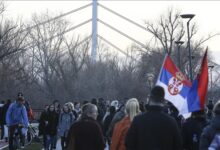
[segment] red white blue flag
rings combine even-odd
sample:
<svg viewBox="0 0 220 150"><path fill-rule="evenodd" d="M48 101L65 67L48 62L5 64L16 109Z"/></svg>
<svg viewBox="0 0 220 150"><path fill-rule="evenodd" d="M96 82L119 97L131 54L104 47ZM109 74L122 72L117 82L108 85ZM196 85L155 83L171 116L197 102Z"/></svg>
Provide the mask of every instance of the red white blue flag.
<svg viewBox="0 0 220 150"><path fill-rule="evenodd" d="M160 74L157 81L156 85L162 86L164 88L165 92L165 99L169 101L174 104L174 106L178 109L180 114L184 114L190 112L190 109L187 98L191 87L192 86L191 83L176 66L168 55L166 55L165 58L163 65L161 69Z"/></svg>

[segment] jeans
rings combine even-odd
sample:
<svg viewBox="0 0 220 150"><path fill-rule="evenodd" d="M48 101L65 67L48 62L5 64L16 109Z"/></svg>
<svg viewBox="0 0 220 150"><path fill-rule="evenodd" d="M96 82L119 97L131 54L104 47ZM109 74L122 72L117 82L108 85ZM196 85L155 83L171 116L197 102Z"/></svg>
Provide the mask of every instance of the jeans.
<svg viewBox="0 0 220 150"><path fill-rule="evenodd" d="M51 150L56 148L56 144L57 140L56 135L51 136L53 135L46 135L46 150Z"/></svg>

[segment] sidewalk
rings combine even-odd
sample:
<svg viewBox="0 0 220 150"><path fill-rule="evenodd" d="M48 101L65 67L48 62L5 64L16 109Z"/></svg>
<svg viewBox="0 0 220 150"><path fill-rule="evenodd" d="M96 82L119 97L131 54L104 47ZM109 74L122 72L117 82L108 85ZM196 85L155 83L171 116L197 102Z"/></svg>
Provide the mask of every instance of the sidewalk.
<svg viewBox="0 0 220 150"><path fill-rule="evenodd" d="M6 142L3 140L4 141L0 141L0 150L1 150L7 147L8 146L8 142Z"/></svg>

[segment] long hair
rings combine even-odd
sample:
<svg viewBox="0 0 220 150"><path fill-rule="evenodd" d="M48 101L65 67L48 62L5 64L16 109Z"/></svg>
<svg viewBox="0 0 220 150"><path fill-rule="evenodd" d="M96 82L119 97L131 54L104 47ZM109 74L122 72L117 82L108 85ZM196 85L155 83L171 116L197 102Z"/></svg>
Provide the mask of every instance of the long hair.
<svg viewBox="0 0 220 150"><path fill-rule="evenodd" d="M131 121L132 121L134 117L140 113L139 104L138 100L136 98L132 98L128 100L125 106L125 111L128 116L129 116L130 120Z"/></svg>

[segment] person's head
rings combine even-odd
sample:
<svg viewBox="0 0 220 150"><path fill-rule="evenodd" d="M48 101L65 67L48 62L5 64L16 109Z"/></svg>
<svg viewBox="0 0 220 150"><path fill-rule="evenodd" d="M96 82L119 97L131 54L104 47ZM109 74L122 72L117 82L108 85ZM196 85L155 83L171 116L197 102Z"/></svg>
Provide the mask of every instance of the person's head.
<svg viewBox="0 0 220 150"><path fill-rule="evenodd" d="M88 103L82 106L82 118L85 117L90 117L96 120L98 115L98 110L96 105L89 103Z"/></svg>
<svg viewBox="0 0 220 150"><path fill-rule="evenodd" d="M24 97L22 92L18 92L17 97L18 101L19 100L23 99L24 101Z"/></svg>
<svg viewBox="0 0 220 150"><path fill-rule="evenodd" d="M74 104L72 102L68 102L67 104L70 110L74 110Z"/></svg>
<svg viewBox="0 0 220 150"><path fill-rule="evenodd" d="M126 113L129 117L131 121L132 121L134 117L140 113L139 104L138 100L136 98L132 98L128 100L125 106L125 111Z"/></svg>
<svg viewBox="0 0 220 150"><path fill-rule="evenodd" d="M17 102L20 104L24 104L25 102L23 94L20 92L17 94Z"/></svg>
<svg viewBox="0 0 220 150"><path fill-rule="evenodd" d="M55 110L55 105L53 104L52 103L49 107L49 111L52 112L56 111Z"/></svg>
<svg viewBox="0 0 220 150"><path fill-rule="evenodd" d="M114 100L111 102L111 106L114 106L116 110L118 109L119 105L119 104L118 100Z"/></svg>
<svg viewBox="0 0 220 150"><path fill-rule="evenodd" d="M70 106L69 108L68 104L65 104L63 107L63 112L67 113L70 112Z"/></svg>
<svg viewBox="0 0 220 150"><path fill-rule="evenodd" d="M213 111L214 115L218 115L219 117L220 113L220 99L219 102L218 100L214 106Z"/></svg>
<svg viewBox="0 0 220 150"><path fill-rule="evenodd" d="M110 106L109 109L110 114L115 114L116 110L114 106Z"/></svg>
<svg viewBox="0 0 220 150"><path fill-rule="evenodd" d="M214 105L212 100L209 100L207 106L207 107L209 110L213 110Z"/></svg>
<svg viewBox="0 0 220 150"><path fill-rule="evenodd" d="M80 103L79 102L75 102L74 105L74 106L76 109L80 109Z"/></svg>
<svg viewBox="0 0 220 150"><path fill-rule="evenodd" d="M6 104L10 104L11 103L11 99L7 99L6 102Z"/></svg>
<svg viewBox="0 0 220 150"><path fill-rule="evenodd" d="M60 105L58 100L54 100L53 103L55 107L59 107L59 105Z"/></svg>
<svg viewBox="0 0 220 150"><path fill-rule="evenodd" d="M97 106L98 104L98 100L96 98L92 98L91 103Z"/></svg>
<svg viewBox="0 0 220 150"><path fill-rule="evenodd" d="M165 92L164 91L163 87L159 86L155 86L151 91L150 96L149 105L163 105L164 101Z"/></svg>

